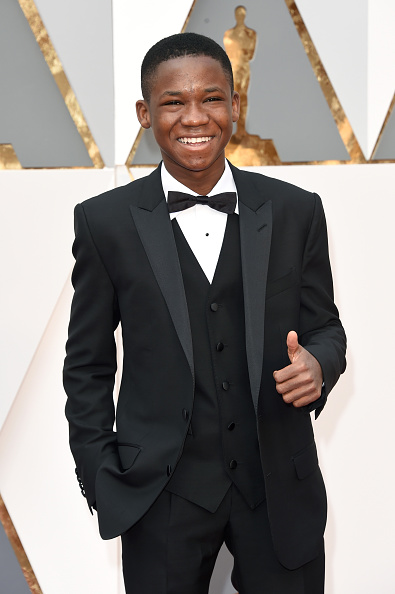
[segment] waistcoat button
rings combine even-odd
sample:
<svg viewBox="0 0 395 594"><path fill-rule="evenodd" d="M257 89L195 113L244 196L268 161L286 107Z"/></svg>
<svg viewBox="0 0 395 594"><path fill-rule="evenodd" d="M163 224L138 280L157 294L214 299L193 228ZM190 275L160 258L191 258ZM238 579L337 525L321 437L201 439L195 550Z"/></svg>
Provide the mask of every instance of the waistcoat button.
<svg viewBox="0 0 395 594"><path fill-rule="evenodd" d="M219 342L218 344L217 342L216 349L219 353L220 352L224 349L224 344L222 342Z"/></svg>
<svg viewBox="0 0 395 594"><path fill-rule="evenodd" d="M231 431L235 428L235 423L233 422L231 422L227 427L228 430Z"/></svg>
<svg viewBox="0 0 395 594"><path fill-rule="evenodd" d="M167 468L167 476L170 476L172 471L172 469L171 465L168 465Z"/></svg>
<svg viewBox="0 0 395 594"><path fill-rule="evenodd" d="M228 381L223 381L222 383L222 387L225 391L229 390L230 385Z"/></svg>
<svg viewBox="0 0 395 594"><path fill-rule="evenodd" d="M210 305L210 307L211 311L216 312L218 309L218 304L214 302Z"/></svg>
<svg viewBox="0 0 395 594"><path fill-rule="evenodd" d="M237 461L235 460L231 460L229 464L230 469L236 469L237 467Z"/></svg>
<svg viewBox="0 0 395 594"><path fill-rule="evenodd" d="M182 412L184 420L187 421L188 421L189 417L189 412L185 409L184 408Z"/></svg>

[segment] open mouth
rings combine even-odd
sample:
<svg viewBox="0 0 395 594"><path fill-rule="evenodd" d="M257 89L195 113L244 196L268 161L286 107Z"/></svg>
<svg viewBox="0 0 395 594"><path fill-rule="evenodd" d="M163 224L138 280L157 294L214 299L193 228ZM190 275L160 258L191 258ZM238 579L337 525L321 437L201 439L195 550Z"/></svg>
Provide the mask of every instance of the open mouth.
<svg viewBox="0 0 395 594"><path fill-rule="evenodd" d="M209 136L205 136L207 137L181 137L177 139L179 143L191 145L192 144L200 144L209 142L213 137Z"/></svg>

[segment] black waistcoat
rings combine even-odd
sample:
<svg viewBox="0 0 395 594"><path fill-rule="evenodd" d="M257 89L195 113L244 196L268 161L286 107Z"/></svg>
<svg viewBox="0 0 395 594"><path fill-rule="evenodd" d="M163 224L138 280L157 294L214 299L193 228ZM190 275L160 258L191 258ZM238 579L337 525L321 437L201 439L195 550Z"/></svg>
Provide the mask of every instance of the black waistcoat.
<svg viewBox="0 0 395 594"><path fill-rule="evenodd" d="M167 489L213 512L217 508L233 480L251 508L256 507L264 497L264 481L260 462L255 415L250 389L246 356L243 291L240 252L239 217L235 214L229 215L222 248L212 284L207 279L188 244L178 224L173 219L173 227L185 288L192 335L196 382L194 402L190 426L182 454Z"/></svg>

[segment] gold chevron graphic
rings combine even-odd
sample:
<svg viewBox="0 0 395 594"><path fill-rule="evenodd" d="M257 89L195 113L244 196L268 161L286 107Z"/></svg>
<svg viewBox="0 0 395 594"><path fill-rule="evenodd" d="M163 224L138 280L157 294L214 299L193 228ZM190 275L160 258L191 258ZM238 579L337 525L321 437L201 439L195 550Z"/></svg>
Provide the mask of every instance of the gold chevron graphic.
<svg viewBox="0 0 395 594"><path fill-rule="evenodd" d="M395 92L394 95L390 104L387 114L385 118L381 129L377 140L371 155L370 160L371 161L383 163L387 163L394 162L394 160L376 160L375 161L374 156L377 151L383 135L383 133L389 120L393 110L394 110L395 104Z"/></svg>
<svg viewBox="0 0 395 594"><path fill-rule="evenodd" d="M49 68L63 98L67 108L78 131L84 143L88 153L93 163L94 168L103 168L104 164L97 145L93 137L74 92L63 69L63 67L41 18L37 8L33 0L18 0L20 6L26 18ZM11 145L1 145L7 147L0 150L0 169L19 168L14 165L19 162L13 150L8 147Z"/></svg>
<svg viewBox="0 0 395 594"><path fill-rule="evenodd" d="M129 169L130 166L131 167L133 160L140 142L143 135L144 130L141 126L140 129L138 133L135 141L132 147L125 163Z"/></svg>
<svg viewBox="0 0 395 594"><path fill-rule="evenodd" d="M197 2L197 0L193 0L191 7L185 21L183 26L181 30L181 33L184 33L188 25L192 14L194 9Z"/></svg>
<svg viewBox="0 0 395 594"><path fill-rule="evenodd" d="M260 154L248 155L249 148L245 155L234 151L231 161L237 166L257 165L259 160L259 165L308 165L369 164L383 162L394 163L395 159L385 160L374 160L374 155L378 147L385 128L395 104L395 94L389 109L370 159L365 158L351 125L344 111L305 24L294 0L284 0L316 77L326 100L342 140L351 158L346 161L342 160L282 162L278 159L274 159L269 151L260 151ZM141 140L144 131L141 127L125 163L127 167L154 167L156 164L133 165L132 162ZM193 0L190 10L181 31L184 32L198 0Z"/></svg>
<svg viewBox="0 0 395 594"><path fill-rule="evenodd" d="M9 170L22 169L21 163L20 163L12 145L13 144L0 144L0 170Z"/></svg>
<svg viewBox="0 0 395 594"><path fill-rule="evenodd" d="M33 570L16 531L3 500L0 494L0 520L16 556L28 585L32 594L43 594Z"/></svg>
<svg viewBox="0 0 395 594"><path fill-rule="evenodd" d="M312 40L304 23L296 4L293 0L285 0L288 9L300 38L317 80L319 83L339 132L343 142L350 156L350 161L336 161L320 162L320 164L331 163L358 164L367 162L365 158L346 115L337 96Z"/></svg>
<svg viewBox="0 0 395 594"><path fill-rule="evenodd" d="M83 141L95 168L103 168L104 164L97 146L94 140L76 97L72 89L65 73L63 67L37 9L34 0L18 0L20 6L26 18L55 81L60 91L69 112Z"/></svg>

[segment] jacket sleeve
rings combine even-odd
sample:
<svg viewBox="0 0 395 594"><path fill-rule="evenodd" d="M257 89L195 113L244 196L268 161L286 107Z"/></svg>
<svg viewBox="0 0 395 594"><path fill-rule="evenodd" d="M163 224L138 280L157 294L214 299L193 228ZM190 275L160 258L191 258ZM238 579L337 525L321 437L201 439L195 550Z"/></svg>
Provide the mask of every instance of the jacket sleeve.
<svg viewBox="0 0 395 594"><path fill-rule="evenodd" d="M346 349L346 337L334 301L332 277L329 258L327 233L325 217L320 197L314 193L314 209L303 257L301 295L300 326L301 334L299 338L300 342L319 362L323 372L324 384L321 397L307 408L310 413L313 409L317 418L325 404L327 397L346 367L345 353Z"/></svg>
<svg viewBox="0 0 395 594"><path fill-rule="evenodd" d="M76 472L89 505L95 508L95 480L98 468L106 457L115 450L116 435L113 430L115 415L113 396L114 382L116 370L116 350L114 332L119 322L119 312L115 291L91 234L83 205L78 205L75 209L75 240L73 246L73 254L76 261L72 276L72 281L75 291L72 303L69 330L63 374L65 390L67 394L66 414L69 424L70 445L76 464Z"/></svg>

